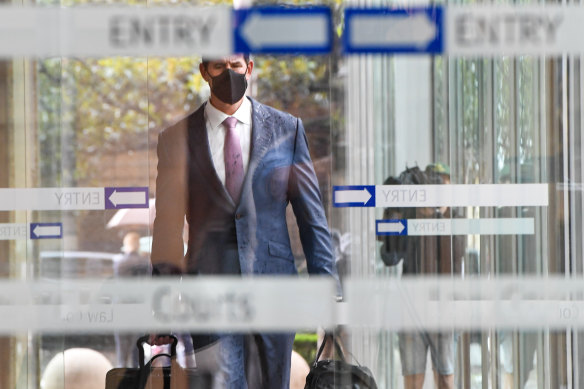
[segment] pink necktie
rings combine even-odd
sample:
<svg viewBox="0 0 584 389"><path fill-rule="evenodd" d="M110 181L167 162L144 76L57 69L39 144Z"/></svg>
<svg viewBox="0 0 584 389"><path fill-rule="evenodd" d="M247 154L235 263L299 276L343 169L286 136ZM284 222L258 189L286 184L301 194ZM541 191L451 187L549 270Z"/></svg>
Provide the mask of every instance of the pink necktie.
<svg viewBox="0 0 584 389"><path fill-rule="evenodd" d="M236 130L237 119L234 117L228 117L222 123L226 128L226 132L224 146L225 172L225 186L228 192L236 204L239 202L244 178L242 153L239 136Z"/></svg>

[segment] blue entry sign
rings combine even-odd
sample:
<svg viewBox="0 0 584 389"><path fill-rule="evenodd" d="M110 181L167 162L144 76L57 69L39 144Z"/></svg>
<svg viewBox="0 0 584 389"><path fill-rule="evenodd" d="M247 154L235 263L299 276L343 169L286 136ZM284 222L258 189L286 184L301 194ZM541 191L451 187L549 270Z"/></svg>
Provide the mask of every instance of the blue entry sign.
<svg viewBox="0 0 584 389"><path fill-rule="evenodd" d="M332 27L331 10L327 7L289 8L270 6L234 10L234 52L239 53L294 53L319 54L329 53L332 48Z"/></svg>
<svg viewBox="0 0 584 389"><path fill-rule="evenodd" d="M58 222L59 223L30 223L30 239L61 239L63 232L62 227L62 223Z"/></svg>
<svg viewBox="0 0 584 389"><path fill-rule="evenodd" d="M333 207L375 207L375 185L370 185L368 186L333 186Z"/></svg>
<svg viewBox="0 0 584 389"><path fill-rule="evenodd" d="M149 208L149 202L148 187L105 187L104 189L105 209L141 208Z"/></svg>
<svg viewBox="0 0 584 389"><path fill-rule="evenodd" d="M441 6L401 9L375 8L360 9L356 8L349 8L345 10L345 22L346 28L344 36L344 49L346 53L416 53L439 54L443 52L443 10Z"/></svg>
<svg viewBox="0 0 584 389"><path fill-rule="evenodd" d="M454 219L442 218L432 218L430 219L398 219L376 220L376 235L398 235L421 236L475 235L533 235L535 230L533 218L488 218L474 219L458 218Z"/></svg>
<svg viewBox="0 0 584 389"><path fill-rule="evenodd" d="M407 219L387 219L385 220L376 220L376 235L408 235Z"/></svg>

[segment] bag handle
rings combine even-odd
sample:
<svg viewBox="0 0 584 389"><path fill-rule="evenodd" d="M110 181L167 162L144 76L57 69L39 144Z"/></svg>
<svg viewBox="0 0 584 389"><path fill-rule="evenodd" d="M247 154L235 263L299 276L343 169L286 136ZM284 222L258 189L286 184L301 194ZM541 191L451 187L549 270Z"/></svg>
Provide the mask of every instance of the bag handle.
<svg viewBox="0 0 584 389"><path fill-rule="evenodd" d="M172 358L171 354L165 353L159 353L161 354L157 354L151 358L149 362L142 368L146 369L150 369L151 368L153 363L157 358L162 357Z"/></svg>
<svg viewBox="0 0 584 389"><path fill-rule="evenodd" d="M151 358L148 363L144 366L140 366L138 389L145 389L147 385L150 376L152 365L156 358L163 357L167 357L172 358L171 354L164 353L160 353ZM164 385L164 389L170 389L170 378L171 378L169 374L164 374L163 379Z"/></svg>
<svg viewBox="0 0 584 389"><path fill-rule="evenodd" d="M150 335L144 335L137 340L136 345L139 350L139 365L140 369L145 368L144 361L145 358L143 345L149 342ZM153 357L148 364L151 365L151 362L160 355L165 356L169 356L171 359L176 357L177 353L176 348L177 350L178 339L175 335L169 334L171 335L167 335L173 339L171 346L170 356L169 354L159 354Z"/></svg>
<svg viewBox="0 0 584 389"><path fill-rule="evenodd" d="M342 362L346 363L345 357L341 347L334 335L329 333L325 333L323 340L319 349L316 356L313 366L317 366L316 365L323 351L328 337L332 338L337 354L341 360Z"/></svg>
<svg viewBox="0 0 584 389"><path fill-rule="evenodd" d="M163 357L168 357L171 361L171 370L175 366L179 366L176 360L177 353L176 351L178 339L175 335L169 334L173 341L171 345L171 349L170 354L166 353L162 353L154 355L144 366L144 350L143 345L149 342L150 335L141 336L137 341L137 346L139 349L139 365L140 363L138 389L144 389L146 388L151 371L153 362L158 358ZM170 371L168 373L164 373L163 378L163 383L164 389L170 389L170 384L171 374Z"/></svg>

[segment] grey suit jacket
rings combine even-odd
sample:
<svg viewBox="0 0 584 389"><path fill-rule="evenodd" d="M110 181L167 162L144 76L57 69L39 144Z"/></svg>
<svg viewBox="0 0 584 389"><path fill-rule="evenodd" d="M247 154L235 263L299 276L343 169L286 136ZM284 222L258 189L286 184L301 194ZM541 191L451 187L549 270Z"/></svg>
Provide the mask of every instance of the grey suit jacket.
<svg viewBox="0 0 584 389"><path fill-rule="evenodd" d="M296 273L286 220L286 206L291 203L295 214L309 273L335 275L330 235L316 177L310 157L304 127L299 119L250 99L252 104L252 140L249 166L245 177L240 203L235 204L218 178L211 158L204 117L204 105L192 114L163 131L158 138L158 174L156 182L156 218L154 224L152 253L151 258L155 273L223 274L221 260L226 255L225 248L236 246L241 274L276 274L287 275ZM190 227L187 254L183 256L182 230L185 216Z"/></svg>

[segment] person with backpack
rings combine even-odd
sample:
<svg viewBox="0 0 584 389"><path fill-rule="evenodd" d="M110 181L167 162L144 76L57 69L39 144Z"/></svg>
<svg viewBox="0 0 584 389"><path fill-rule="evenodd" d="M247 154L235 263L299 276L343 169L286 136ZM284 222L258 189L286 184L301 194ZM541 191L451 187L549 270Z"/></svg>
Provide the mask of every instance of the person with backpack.
<svg viewBox="0 0 584 389"><path fill-rule="evenodd" d="M403 277L409 277L435 275L449 275L454 276L461 273L462 262L465 251L465 236L412 236L390 235L377 237L382 241L381 258L387 266L394 266L403 261ZM424 323L420 323L420 329L413 331L403 331L398 334L400 356L405 389L421 389L424 383L428 350L430 351L436 385L440 389L454 389L454 372L457 338L457 334L453 332L436 332L424 330ZM397 177L389 177L383 185L413 185L450 184L450 171L447 165L436 163L427 166L423 172L419 167L408 168ZM382 219L413 219L454 218L459 217L459 213L449 207L429 207L425 208L386 208Z"/></svg>

